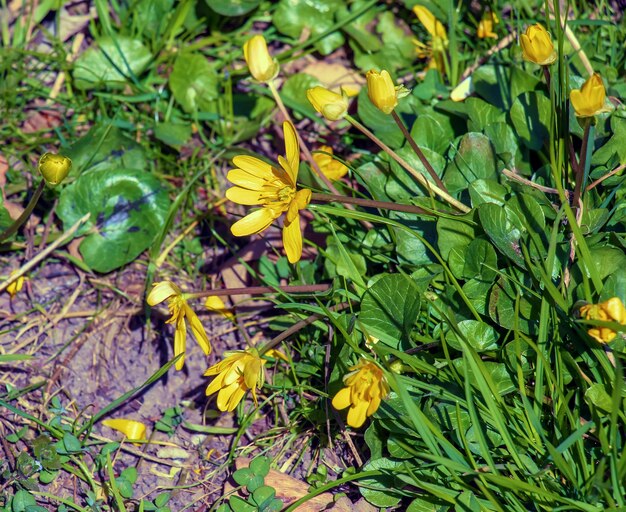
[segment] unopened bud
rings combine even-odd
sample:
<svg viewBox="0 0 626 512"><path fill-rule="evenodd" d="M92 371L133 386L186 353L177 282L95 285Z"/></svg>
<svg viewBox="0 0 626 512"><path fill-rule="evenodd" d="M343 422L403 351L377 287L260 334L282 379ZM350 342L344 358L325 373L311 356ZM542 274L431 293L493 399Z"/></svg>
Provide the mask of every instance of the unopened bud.
<svg viewBox="0 0 626 512"><path fill-rule="evenodd" d="M55 186L61 183L67 176L72 166L70 158L64 156L51 153L46 153L40 157L38 165L39 170L47 184L51 186Z"/></svg>

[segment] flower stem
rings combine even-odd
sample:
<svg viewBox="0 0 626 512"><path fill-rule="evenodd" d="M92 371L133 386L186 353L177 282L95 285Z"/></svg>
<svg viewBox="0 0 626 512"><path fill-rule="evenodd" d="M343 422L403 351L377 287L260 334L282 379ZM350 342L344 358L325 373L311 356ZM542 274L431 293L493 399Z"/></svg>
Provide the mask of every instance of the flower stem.
<svg viewBox="0 0 626 512"><path fill-rule="evenodd" d="M339 194L338 191L331 182L324 174L319 167L297 130L295 131L301 150L307 160L317 175L331 192L335 194ZM277 89L273 80L269 80L268 86L276 102L279 109L287 121L293 122L290 115L281 99Z"/></svg>
<svg viewBox="0 0 626 512"><path fill-rule="evenodd" d="M591 123L591 119L586 119L579 161L577 166L575 166L575 186L572 201L572 206L577 209L582 192L586 164L587 154L590 136Z"/></svg>
<svg viewBox="0 0 626 512"><path fill-rule="evenodd" d="M443 191L448 192L447 189L422 151L413 138L402 120L394 110L391 114L394 120L402 132L409 144L416 154L434 181Z"/></svg>
<svg viewBox="0 0 626 512"><path fill-rule="evenodd" d="M406 170L427 190L434 192L438 196L456 209L464 213L468 213L471 209L459 201L454 198L434 184L429 182L423 175L414 169L402 158L394 151L385 144L370 131L350 115L344 117L356 128L378 145L381 149L387 153L400 165Z"/></svg>
<svg viewBox="0 0 626 512"><path fill-rule="evenodd" d="M45 180L42 179L26 207L22 213L7 230L0 234L0 242L4 241L12 235L27 221L35 207L42 193L45 186Z"/></svg>
<svg viewBox="0 0 626 512"><path fill-rule="evenodd" d="M293 293L311 293L328 291L333 286L330 284L315 284L311 285L299 285L277 286L257 286L203 291L197 292L184 293L185 298L189 299L206 297L211 296L224 296L239 295L258 294L282 292Z"/></svg>
<svg viewBox="0 0 626 512"><path fill-rule="evenodd" d="M298 322L262 346L258 350L260 355L262 355L269 350L273 348L293 334L310 324L326 316L324 314L316 313ZM328 308L329 311L337 312L347 308L352 304L349 302L344 302Z"/></svg>
<svg viewBox="0 0 626 512"><path fill-rule="evenodd" d="M319 193L313 192L311 198L312 201L325 202L337 202L351 204L361 206L367 208L375 208L412 213L428 215L432 213L422 208L413 205L401 204L383 201L372 200L352 197L348 196Z"/></svg>

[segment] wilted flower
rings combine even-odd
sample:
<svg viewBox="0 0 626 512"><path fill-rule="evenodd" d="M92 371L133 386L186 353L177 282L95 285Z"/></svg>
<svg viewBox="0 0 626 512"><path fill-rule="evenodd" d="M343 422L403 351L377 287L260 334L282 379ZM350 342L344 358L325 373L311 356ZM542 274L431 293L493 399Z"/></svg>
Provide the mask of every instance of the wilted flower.
<svg viewBox="0 0 626 512"><path fill-rule="evenodd" d="M62 182L67 176L72 166L72 161L67 157L61 155L50 153L45 153L40 158L38 164L38 168L46 183L51 186L55 186Z"/></svg>
<svg viewBox="0 0 626 512"><path fill-rule="evenodd" d="M277 61L273 59L268 50L266 41L262 35L255 35L246 42L243 47L244 57L249 68L251 74L258 82L267 82L275 78L279 70L279 66Z"/></svg>
<svg viewBox="0 0 626 512"><path fill-rule="evenodd" d="M604 111L604 104L606 96L605 88L602 79L599 74L595 73L590 78L586 80L581 89L575 89L570 92L570 100L577 117L591 117Z"/></svg>
<svg viewBox="0 0 626 512"><path fill-rule="evenodd" d="M229 412L234 410L247 391L251 391L254 402L257 406L256 388L262 388L264 381L264 374L263 367L266 361L260 357L258 351L252 347L244 351L230 351L224 353L225 358L220 362L212 366L205 372L205 376L216 376L206 389L207 396L219 391L217 398L217 406L219 410Z"/></svg>
<svg viewBox="0 0 626 512"><path fill-rule="evenodd" d="M386 70L382 70L380 73L374 70L369 70L366 75L368 91L368 96L374 105L385 114L389 114L394 110L398 103L398 99L406 96L410 92L403 86L395 86L389 74Z"/></svg>
<svg viewBox="0 0 626 512"><path fill-rule="evenodd" d="M296 185L299 167L299 146L295 130L291 122L284 122L283 127L285 140L286 158L278 156L278 165L272 165L255 157L239 155L233 158L233 163L237 168L230 170L227 177L235 186L226 190L226 197L233 202L245 205L260 205L261 207L231 225L231 232L236 236L246 236L263 231L284 212L286 212L283 229L283 242L289 262L294 263L300 260L302 252L302 237L299 212L309 204L312 192L307 189L297 190Z"/></svg>
<svg viewBox="0 0 626 512"><path fill-rule="evenodd" d="M21 276L11 282L6 288L7 293L9 293L11 300L22 290L25 279L24 276ZM17 272L15 269L9 276L10 280Z"/></svg>
<svg viewBox="0 0 626 512"><path fill-rule="evenodd" d="M147 298L147 302L151 307L161 303L166 300L168 301L168 306L171 316L167 323L175 324L174 355L184 354L186 347L186 317L189 321L192 332L198 343L207 356L211 351L211 347L207 336L205 330L195 312L192 310L179 287L170 281L166 280L153 285L153 288ZM178 370L182 369L184 362L184 355L177 362L175 367Z"/></svg>
<svg viewBox="0 0 626 512"><path fill-rule="evenodd" d="M520 42L522 49L524 59L539 65L545 66L553 63L557 59L557 54L554 48L550 35L541 24L536 24L527 27L526 32L520 36Z"/></svg>
<svg viewBox="0 0 626 512"><path fill-rule="evenodd" d="M327 120L335 121L344 117L347 112L349 104L348 96L342 87L341 95L321 86L317 86L307 90L307 98L317 112L322 114Z"/></svg>
<svg viewBox="0 0 626 512"><path fill-rule="evenodd" d="M622 325L626 325L626 309L620 298L614 297L602 303L596 304L590 304L580 307L580 317L587 320L597 320L618 323ZM590 327L587 332L593 338L602 343L607 343L613 340L617 334L612 328L598 326L596 327Z"/></svg>
<svg viewBox="0 0 626 512"><path fill-rule="evenodd" d="M412 40L417 48L417 56L420 58L429 58L427 69L438 69L442 75L445 71L444 56L448 43L447 32L444 26L434 15L434 14L425 7L417 5L413 7L413 11L432 38L431 42L426 44L416 39Z"/></svg>
<svg viewBox="0 0 626 512"><path fill-rule="evenodd" d="M339 180L348 173L348 167L333 157L333 149L330 147L325 145L320 147L318 151L321 151L313 154L313 158L324 175L330 180Z"/></svg>
<svg viewBox="0 0 626 512"><path fill-rule="evenodd" d="M389 393L389 388L382 370L374 363L362 358L356 365L349 368L350 372L343 379L345 387L340 390L332 400L332 404L335 409L340 410L350 407L347 417L347 424L355 428L362 426L367 417L371 416L379 407L382 399Z"/></svg>
<svg viewBox="0 0 626 512"><path fill-rule="evenodd" d="M492 38L496 39L498 38L497 34L493 31L495 25L499 22L497 15L491 11L486 11L483 15L478 25L477 34L479 38Z"/></svg>
<svg viewBox="0 0 626 512"><path fill-rule="evenodd" d="M102 422L103 425L118 431L125 435L126 438L131 441L144 440L146 437L146 425L136 420L120 419L107 419Z"/></svg>

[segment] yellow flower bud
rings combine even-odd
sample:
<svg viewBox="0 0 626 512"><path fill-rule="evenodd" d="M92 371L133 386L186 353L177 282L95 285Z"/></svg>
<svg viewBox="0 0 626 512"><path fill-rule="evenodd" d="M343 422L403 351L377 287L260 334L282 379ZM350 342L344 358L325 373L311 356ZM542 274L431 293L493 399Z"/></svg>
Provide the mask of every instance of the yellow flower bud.
<svg viewBox="0 0 626 512"><path fill-rule="evenodd" d="M332 157L333 152L332 148L328 146L321 146L319 149L320 153L314 153L313 158L324 175L331 181L341 179L348 171L348 167L336 159Z"/></svg>
<svg viewBox="0 0 626 512"><path fill-rule="evenodd" d="M146 440L146 425L136 420L120 419L107 419L102 422L102 424L110 428L118 431L125 435L126 438L132 441ZM134 443L135 445L139 445L139 443Z"/></svg>
<svg viewBox="0 0 626 512"><path fill-rule="evenodd" d="M262 35L255 35L244 44L243 49L245 59L251 74L258 82L268 82L277 76L279 70L279 66L277 60L273 59L268 50L266 42Z"/></svg>
<svg viewBox="0 0 626 512"><path fill-rule="evenodd" d="M380 73L374 70L370 70L366 75L368 90L368 96L374 105L385 114L389 114L394 110L398 103L398 98L404 97L409 91L402 86L395 86L389 74L386 70L381 71Z"/></svg>
<svg viewBox="0 0 626 512"><path fill-rule="evenodd" d="M339 94L320 86L315 87L307 90L307 98L317 112L321 113L327 120L335 121L344 117L347 112L349 104L346 93Z"/></svg>
<svg viewBox="0 0 626 512"><path fill-rule="evenodd" d="M527 27L525 34L521 34L520 43L522 47L523 54L523 58L528 61L541 65L548 65L553 63L557 57L550 35L541 24L536 24Z"/></svg>
<svg viewBox="0 0 626 512"><path fill-rule="evenodd" d="M581 89L575 89L570 92L570 100L577 117L591 117L603 111L606 94L605 87L599 74L593 74L583 85Z"/></svg>
<svg viewBox="0 0 626 512"><path fill-rule="evenodd" d="M62 182L67 176L72 166L71 160L67 157L51 153L46 153L40 157L38 165L39 170L47 184L51 186L55 186Z"/></svg>
<svg viewBox="0 0 626 512"><path fill-rule="evenodd" d="M24 276L21 276L11 282L6 288L7 293L10 295L11 300L22 290L25 279ZM9 280L18 272L15 270L10 273Z"/></svg>
<svg viewBox="0 0 626 512"><path fill-rule="evenodd" d="M597 320L611 322L615 322L622 325L626 325L626 309L620 298L614 297L604 302L597 304L588 304L580 308L580 317L586 320ZM589 327L587 333L593 338L602 343L607 343L613 340L618 335L614 330L608 327L599 326Z"/></svg>

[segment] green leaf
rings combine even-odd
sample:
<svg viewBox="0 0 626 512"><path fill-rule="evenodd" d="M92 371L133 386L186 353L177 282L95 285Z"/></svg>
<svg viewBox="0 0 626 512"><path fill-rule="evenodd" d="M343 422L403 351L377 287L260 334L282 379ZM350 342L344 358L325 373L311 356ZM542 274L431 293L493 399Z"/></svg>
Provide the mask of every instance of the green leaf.
<svg viewBox="0 0 626 512"><path fill-rule="evenodd" d="M190 124L182 122L178 123L168 121L166 122L160 122L155 125L154 132L155 137L171 147L178 149L190 139L192 135L192 129Z"/></svg>
<svg viewBox="0 0 626 512"><path fill-rule="evenodd" d="M497 392L501 396L515 391L517 388L508 371L504 363L499 363L488 361L482 362L488 374L494 383ZM463 375L465 371L466 360L462 358L459 358L452 361L458 372ZM478 389L477 382L472 365L468 365L469 382Z"/></svg>
<svg viewBox="0 0 626 512"><path fill-rule="evenodd" d="M410 132L415 141L421 149L429 149L441 155L446 153L450 145L451 141L455 139L454 130L449 117L435 112L420 115L415 121Z"/></svg>
<svg viewBox="0 0 626 512"><path fill-rule="evenodd" d="M589 387L585 393L585 398L587 402L593 405L605 413L610 413L613 411L614 407L613 401L611 395L607 391L603 383L595 383Z"/></svg>
<svg viewBox="0 0 626 512"><path fill-rule="evenodd" d="M498 349L498 336L494 328L484 322L473 320L463 320L457 324L460 332L466 343L479 353L487 351L492 351ZM458 350L462 350L463 345L459 342L455 332L452 329L449 333L448 341L452 347Z"/></svg>
<svg viewBox="0 0 626 512"><path fill-rule="evenodd" d="M8 210L1 204L0 205L0 232L4 231L10 227L13 223L13 221L9 214Z"/></svg>
<svg viewBox="0 0 626 512"><path fill-rule="evenodd" d="M199 54L184 52L177 58L169 78L169 85L174 97L186 112L193 113L200 111L213 112L214 108L213 102L218 96L218 84L217 73L205 57Z"/></svg>
<svg viewBox="0 0 626 512"><path fill-rule="evenodd" d="M405 462L393 460L388 458L380 458L369 462L364 465L362 471L379 470L389 470L385 474L361 479L358 482L360 486L360 491L364 498L371 504L378 507L393 507L399 503L402 498L393 490L399 488L394 477L394 471L397 471Z"/></svg>
<svg viewBox="0 0 626 512"><path fill-rule="evenodd" d="M505 117L505 113L501 110L487 102L477 97L468 97L465 101L467 115L469 116L468 129L471 132L481 132L489 125L503 121Z"/></svg>
<svg viewBox="0 0 626 512"><path fill-rule="evenodd" d="M149 50L141 41L117 34L114 38L107 36L101 38L96 45L93 45L78 57L74 65L74 83L77 88L85 90L101 87L121 89L129 82L134 82L152 60L153 56Z"/></svg>
<svg viewBox="0 0 626 512"><path fill-rule="evenodd" d="M363 296L361 304L361 312L359 317L369 334L379 339L384 343L396 348L406 344L418 315L420 306L419 290L413 280L402 274L384 274L369 288Z"/></svg>
<svg viewBox="0 0 626 512"><path fill-rule="evenodd" d="M105 172L90 172L81 176L62 191L58 207L58 214L67 229L88 212L92 216L79 233L86 236L79 248L86 264L98 272L108 272L134 260L139 254L147 248L163 226L170 202L167 193L156 178L144 171L119 169Z"/></svg>
<svg viewBox="0 0 626 512"><path fill-rule="evenodd" d="M111 123L106 124L97 124L85 135L76 141L69 149L66 154L71 159L73 164L69 176L77 176L86 171L105 171L121 168L125 168L141 170L147 168L144 152L141 146Z"/></svg>
<svg viewBox="0 0 626 512"><path fill-rule="evenodd" d="M173 10L174 0L139 0L139 2L133 5L132 13L135 20L137 28L150 39L155 39L162 34L167 26Z"/></svg>
<svg viewBox="0 0 626 512"><path fill-rule="evenodd" d="M509 330L517 329L524 333L529 334L535 331L538 325L538 320L540 316L540 304L538 299L527 293L520 291L520 287L514 286L509 278L502 276L496 282L491 291L488 308L490 317L501 326ZM515 274L515 278L519 278L523 282L523 277L512 269L508 269ZM531 279L526 275L526 281Z"/></svg>
<svg viewBox="0 0 626 512"><path fill-rule="evenodd" d="M529 92L518 97L514 102L511 108L510 113L511 120L518 136L528 148L535 150L540 150L549 139L550 127L550 119L552 108L550 99L542 92Z"/></svg>
<svg viewBox="0 0 626 512"><path fill-rule="evenodd" d="M241 498L237 496L232 496L229 501L230 506L234 512L258 512L257 507L249 503Z"/></svg>
<svg viewBox="0 0 626 512"><path fill-rule="evenodd" d="M489 139L484 135L480 133L470 132L463 136L460 141L453 160L446 168L443 180L447 186L450 193L454 194L466 189L473 182L480 179L490 179L497 180L497 172L494 153Z"/></svg>
<svg viewBox="0 0 626 512"><path fill-rule="evenodd" d="M237 484L242 486L246 486L249 482L255 475L250 468L241 468L233 473L233 478Z"/></svg>
<svg viewBox="0 0 626 512"><path fill-rule="evenodd" d="M509 192L506 187L505 187L494 180L477 180L469 185L469 192L473 208L485 203L493 203L500 206L504 205L507 196Z"/></svg>
<svg viewBox="0 0 626 512"><path fill-rule="evenodd" d="M257 457L251 461L250 465L250 469L254 474L258 476L265 477L269 473L270 469L270 459L267 457Z"/></svg>
<svg viewBox="0 0 626 512"><path fill-rule="evenodd" d="M214 11L224 16L233 17L245 15L255 9L260 4L260 0L205 0L206 4Z"/></svg>
<svg viewBox="0 0 626 512"><path fill-rule="evenodd" d="M519 248L521 236L524 231L524 226L512 209L505 205L504 208L492 203L483 203L478 209L480 220L483 228L490 238L497 249L512 260L512 261L525 268L524 261Z"/></svg>
<svg viewBox="0 0 626 512"><path fill-rule="evenodd" d="M253 491L252 496L253 501L256 503L260 510L262 510L268 506L272 502L274 498L276 493L275 489L266 485L262 486Z"/></svg>
<svg viewBox="0 0 626 512"><path fill-rule="evenodd" d="M319 85L319 79L305 73L299 73L289 77L284 83L280 93L283 100L286 105L304 115L316 119L318 115L313 107L307 98L306 93L307 89L314 87Z"/></svg>
<svg viewBox="0 0 626 512"><path fill-rule="evenodd" d="M464 254L466 248L477 236L476 229L471 223L474 213L470 213L462 216L457 216L453 218L441 217L437 221L437 232L438 238L437 242L440 256L445 260L449 260L451 251L455 249Z"/></svg>
<svg viewBox="0 0 626 512"><path fill-rule="evenodd" d="M13 497L11 505L12 505L12 512L25 512L27 507L36 505L36 501L34 497L27 491L22 489L17 491Z"/></svg>
<svg viewBox="0 0 626 512"><path fill-rule="evenodd" d="M303 33L309 33L311 38L326 31L334 24L334 13L340 4L333 0L281 0L274 11L272 18L273 24L278 31L294 39L300 39ZM343 44L344 38L341 32L335 32L315 43L315 48L325 56Z"/></svg>

